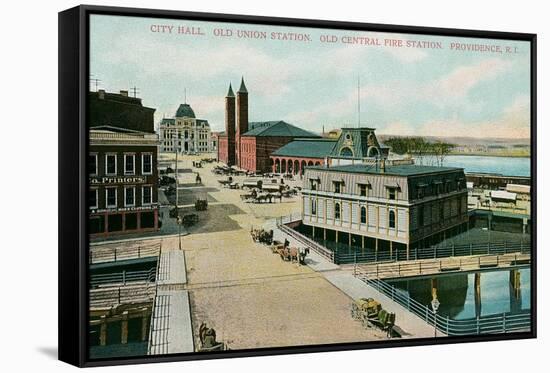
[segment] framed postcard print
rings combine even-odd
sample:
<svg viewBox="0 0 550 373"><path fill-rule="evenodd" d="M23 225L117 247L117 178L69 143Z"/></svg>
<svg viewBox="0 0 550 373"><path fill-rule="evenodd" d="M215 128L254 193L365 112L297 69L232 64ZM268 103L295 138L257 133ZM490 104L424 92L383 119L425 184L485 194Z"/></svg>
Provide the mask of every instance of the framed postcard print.
<svg viewBox="0 0 550 373"><path fill-rule="evenodd" d="M527 338L536 337L536 143L536 35L526 34L105 7L82 6L59 13L59 212L59 359L78 366L87 366L356 349Z"/></svg>

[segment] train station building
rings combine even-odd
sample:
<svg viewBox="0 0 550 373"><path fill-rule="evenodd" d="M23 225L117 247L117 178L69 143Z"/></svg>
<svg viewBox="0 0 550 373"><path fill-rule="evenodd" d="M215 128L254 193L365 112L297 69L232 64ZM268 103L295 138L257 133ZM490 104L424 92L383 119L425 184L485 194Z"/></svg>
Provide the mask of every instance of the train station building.
<svg viewBox="0 0 550 373"><path fill-rule="evenodd" d="M253 172L271 172L273 167L271 155L274 151L298 138L319 138L322 137L281 120L257 122L248 122L248 91L243 80L235 96L231 84L225 99L225 133L219 135L218 160L230 166L235 166Z"/></svg>
<svg viewBox="0 0 550 373"><path fill-rule="evenodd" d="M296 139L274 151L271 155L272 172L277 173L285 173L297 175L303 175L307 166L318 166L325 165L325 162L331 162L328 157L331 153L336 141L329 139Z"/></svg>

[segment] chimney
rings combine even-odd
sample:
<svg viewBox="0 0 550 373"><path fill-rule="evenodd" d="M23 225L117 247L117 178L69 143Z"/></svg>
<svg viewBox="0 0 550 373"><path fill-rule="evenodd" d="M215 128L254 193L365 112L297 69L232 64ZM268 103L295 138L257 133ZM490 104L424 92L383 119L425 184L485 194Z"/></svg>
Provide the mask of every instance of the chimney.
<svg viewBox="0 0 550 373"><path fill-rule="evenodd" d="M120 90L120 95L124 97L128 97L128 91L126 90Z"/></svg>
<svg viewBox="0 0 550 373"><path fill-rule="evenodd" d="M98 95L99 99L103 100L105 97L105 90L100 89L99 91L98 89Z"/></svg>

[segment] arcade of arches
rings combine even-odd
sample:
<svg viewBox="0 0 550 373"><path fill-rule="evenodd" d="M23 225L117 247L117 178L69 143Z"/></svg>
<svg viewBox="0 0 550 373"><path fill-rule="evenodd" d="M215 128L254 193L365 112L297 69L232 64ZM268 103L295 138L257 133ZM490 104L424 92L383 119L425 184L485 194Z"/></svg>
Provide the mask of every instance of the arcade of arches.
<svg viewBox="0 0 550 373"><path fill-rule="evenodd" d="M271 157L272 172L277 173L299 175L303 175L307 166L317 166L324 165L324 159L308 158L282 157Z"/></svg>

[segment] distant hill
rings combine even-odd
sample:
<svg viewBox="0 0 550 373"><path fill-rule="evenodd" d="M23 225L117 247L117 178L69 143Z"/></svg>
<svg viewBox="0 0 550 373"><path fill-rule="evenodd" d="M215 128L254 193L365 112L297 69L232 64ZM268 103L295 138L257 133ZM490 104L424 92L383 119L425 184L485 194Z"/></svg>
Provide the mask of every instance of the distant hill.
<svg viewBox="0 0 550 373"><path fill-rule="evenodd" d="M485 145L483 146L497 145L510 146L519 145L530 146L530 138L520 138L516 139L504 138L493 138L489 137L485 138L477 138L462 136L464 137L451 136L447 137L433 136L419 136L424 138L429 141L441 141L458 145L472 146L477 145ZM383 142L387 139L394 137L410 137L412 136L389 135L377 135L378 139Z"/></svg>

